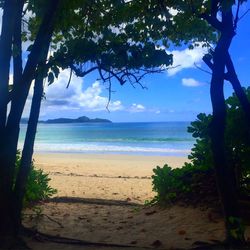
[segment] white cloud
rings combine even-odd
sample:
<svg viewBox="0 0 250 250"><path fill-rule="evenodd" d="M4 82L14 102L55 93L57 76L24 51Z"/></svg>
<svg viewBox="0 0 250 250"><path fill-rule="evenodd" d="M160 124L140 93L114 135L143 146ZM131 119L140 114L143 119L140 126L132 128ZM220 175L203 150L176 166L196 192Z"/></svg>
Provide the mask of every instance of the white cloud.
<svg viewBox="0 0 250 250"><path fill-rule="evenodd" d="M134 103L133 105L132 103L132 105L129 110L131 110L129 111L133 113L142 112L146 110L144 106L143 105Z"/></svg>
<svg viewBox="0 0 250 250"><path fill-rule="evenodd" d="M202 57L203 57L207 50L207 48L202 48L202 46L198 46L200 47L196 47L193 49L192 50L187 48L183 50L179 50L167 51L168 53L172 53L173 55L173 67L176 67L174 68L168 69L167 72L169 76L172 76L184 69L190 68L194 68L194 63L197 63L195 64L200 65L202 61Z"/></svg>
<svg viewBox="0 0 250 250"><path fill-rule="evenodd" d="M57 111L62 110L71 110L93 111L98 111L105 110L108 103L108 99L106 96L102 96L103 92L103 88L98 81L94 82L91 86L84 90L82 88L83 84L83 80L73 75L71 82L67 90L66 88L70 74L68 70L65 70L60 73L58 80L49 86L45 85L45 92L46 98L43 102L43 110L46 114L46 110L52 111L55 110ZM112 111L122 110L123 108L121 101L117 100L113 101L111 100L109 104L109 110Z"/></svg>
<svg viewBox="0 0 250 250"><path fill-rule="evenodd" d="M170 14L173 16L177 15L178 14L178 10L177 10L173 8L170 8L168 9Z"/></svg>
<svg viewBox="0 0 250 250"><path fill-rule="evenodd" d="M196 87L204 85L204 83L198 81L192 78L183 78L182 81L182 85L188 87Z"/></svg>
<svg viewBox="0 0 250 250"><path fill-rule="evenodd" d="M77 114L87 112L106 111L108 102L108 93L102 85L97 81L87 88L83 89L83 80L73 75L68 89L66 89L68 82L70 74L69 70L65 70L60 72L59 77L52 85L45 84L45 98L42 102L41 113L42 118L47 116L52 117L59 114L63 116L71 111L72 111L72 114L77 113ZM143 104L135 103L131 104L133 105L124 106L120 100L116 100L112 98L109 104L108 109L113 112L116 111L122 111L132 113L140 113L145 112L157 114L160 114L161 112L159 108L146 108ZM29 113L29 108L31 103L33 91L33 85L32 85L23 117L28 117Z"/></svg>
<svg viewBox="0 0 250 250"><path fill-rule="evenodd" d="M0 9L0 31L2 28L2 19L3 13L3 9Z"/></svg>

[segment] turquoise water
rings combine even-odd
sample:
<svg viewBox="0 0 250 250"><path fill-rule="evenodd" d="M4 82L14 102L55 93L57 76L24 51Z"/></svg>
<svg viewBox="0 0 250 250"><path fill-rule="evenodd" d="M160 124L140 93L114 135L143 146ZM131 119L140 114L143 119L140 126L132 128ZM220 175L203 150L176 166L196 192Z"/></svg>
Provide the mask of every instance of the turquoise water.
<svg viewBox="0 0 250 250"><path fill-rule="evenodd" d="M67 124L39 124L36 139L35 148L35 152L51 152L74 153L102 153L129 154L164 155L175 155L186 156L189 152L194 143L193 139L187 131L188 122L163 122L159 123L155 122L153 123L119 123ZM21 130L19 148L23 144L24 134L26 125L21 124Z"/></svg>

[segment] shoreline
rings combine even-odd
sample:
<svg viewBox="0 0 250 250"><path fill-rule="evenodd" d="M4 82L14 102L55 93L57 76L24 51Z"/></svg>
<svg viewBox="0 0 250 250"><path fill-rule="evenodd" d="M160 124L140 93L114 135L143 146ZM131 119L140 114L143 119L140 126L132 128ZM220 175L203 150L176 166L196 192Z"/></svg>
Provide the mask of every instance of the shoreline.
<svg viewBox="0 0 250 250"><path fill-rule="evenodd" d="M171 151L167 153L163 152L161 153L157 152L153 152L147 151L149 152L133 151L106 151L102 152L101 150L99 151L59 151L54 150L54 151L49 150L47 151L42 150L34 151L33 156L36 155L44 155L55 154L62 155L60 154L71 155L69 154L76 155L112 155L124 156L122 155L129 156L138 156L145 157L149 156L156 157L170 157L170 158L174 157L181 158L186 158L188 161L188 156L191 152L191 148L190 150L188 149L189 150L185 150L185 152L179 152L175 149L172 153ZM21 152L21 147L19 149Z"/></svg>
<svg viewBox="0 0 250 250"><path fill-rule="evenodd" d="M45 152L39 151L41 152L34 152L33 157L45 157L49 155L58 156L67 155L82 156L79 158L86 156L87 158L95 156L100 157L133 157L144 157L161 158L172 159L177 158L181 160L188 160L187 156L171 155L159 155L141 154L142 153L134 154L130 154L124 153L124 154L120 152L119 153L109 152L111 153L104 152L104 153L80 152L56 152L48 151L50 152Z"/></svg>

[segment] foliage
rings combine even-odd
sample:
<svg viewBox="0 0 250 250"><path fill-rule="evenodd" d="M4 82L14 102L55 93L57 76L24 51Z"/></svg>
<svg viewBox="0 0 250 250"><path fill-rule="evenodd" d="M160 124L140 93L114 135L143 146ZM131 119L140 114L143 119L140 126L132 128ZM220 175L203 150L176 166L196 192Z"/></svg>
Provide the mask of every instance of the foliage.
<svg viewBox="0 0 250 250"><path fill-rule="evenodd" d="M242 235L244 235L245 227L244 223L241 221L243 220L237 217L232 217L232 216L228 218L229 224L230 222L233 226L234 227L230 230L230 234L235 238L241 238L241 240L243 240L245 239L242 239Z"/></svg>
<svg viewBox="0 0 250 250"><path fill-rule="evenodd" d="M191 126L188 127L188 132L191 133L194 138L196 138L196 142L193 147L189 156L188 155L188 159L190 159L194 166L203 166L207 168L211 167L212 163L212 159L211 144L209 133L209 126L212 120L212 115L207 115L203 113L201 113L197 115L197 120L192 122L191 121Z"/></svg>
<svg viewBox="0 0 250 250"><path fill-rule="evenodd" d="M211 171L203 166L196 166L190 163L185 163L182 168L172 168L166 164L162 168L158 166L153 170L154 174L152 177L153 181L153 190L158 194L154 198L153 202L158 202L163 204L166 203L170 203L176 200L180 200L180 198L185 198L189 194L195 194L197 191L200 192L199 187L197 184L198 182L200 185L201 180L205 178L203 177Z"/></svg>
<svg viewBox="0 0 250 250"><path fill-rule="evenodd" d="M53 195L56 194L57 190L49 186L49 183L50 179L48 176L48 174L44 173L44 171L40 169L36 169L34 165L34 162L32 162L31 167L26 186L26 191L25 193L23 203L24 201L24 206L26 206L34 202L40 201L49 198ZM21 158L20 156L20 152L17 153L15 169L16 173L18 173Z"/></svg>
<svg viewBox="0 0 250 250"><path fill-rule="evenodd" d="M216 185L212 166L213 166L211 147L211 143L209 135L210 131L210 124L213 116L202 113L197 116L197 120L191 123L187 130L197 140L189 156L191 163L185 163L183 167L181 168L174 169L167 165L166 165L161 168L158 166L153 170L154 174L152 177L153 181L153 189L157 194L153 201L164 203L182 199L192 195L196 196L201 193L206 194L217 195L216 191L214 188ZM225 134L227 151L227 157L234 171L235 179L239 192L243 195L250 194L250 142L249 137L250 133L250 129L245 119L244 113L235 94L234 94L226 100L228 114L227 119L227 125ZM250 100L250 87L244 90Z"/></svg>
<svg viewBox="0 0 250 250"><path fill-rule="evenodd" d="M245 119L245 115L235 94L228 98L226 102L228 107L228 115L227 122L226 135L227 155L232 166L236 173L236 176L238 180L240 191L246 193L250 194L250 129ZM249 100L250 100L250 86L245 91Z"/></svg>
<svg viewBox="0 0 250 250"><path fill-rule="evenodd" d="M141 76L151 72L160 72L159 67L165 68L172 64L172 55L168 55L164 48L158 47L157 49L152 39L148 32L140 32L148 26L144 23L136 21L138 16L138 11L131 11L135 8L122 0L115 1L111 0L97 0L93 5L93 1L79 0L69 1L63 0L60 4L60 12L57 13L51 46L54 50L47 65L49 72L44 74L44 77L48 77L49 84L52 84L58 76L61 69L69 68L78 76L82 77L95 70L99 73L100 79L109 84L109 79L116 80L122 85L127 81L131 83L139 83ZM23 34L24 39L33 42L36 36L41 20L42 13L46 6L46 1L28 1L28 10L35 15L28 16L28 25ZM158 36L153 38L154 40L162 39ZM154 21L148 18L148 23ZM162 20L161 25L167 25Z"/></svg>

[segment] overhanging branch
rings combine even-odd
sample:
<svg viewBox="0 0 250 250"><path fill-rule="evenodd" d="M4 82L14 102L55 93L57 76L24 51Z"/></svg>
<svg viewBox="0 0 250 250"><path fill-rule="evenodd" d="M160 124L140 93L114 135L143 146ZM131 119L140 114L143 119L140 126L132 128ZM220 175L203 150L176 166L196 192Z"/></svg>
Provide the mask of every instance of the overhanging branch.
<svg viewBox="0 0 250 250"><path fill-rule="evenodd" d="M205 13L204 13L200 15L200 17L207 21L212 27L220 31L222 31L223 30L223 26L221 22L215 17L207 14Z"/></svg>

